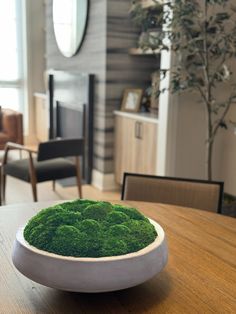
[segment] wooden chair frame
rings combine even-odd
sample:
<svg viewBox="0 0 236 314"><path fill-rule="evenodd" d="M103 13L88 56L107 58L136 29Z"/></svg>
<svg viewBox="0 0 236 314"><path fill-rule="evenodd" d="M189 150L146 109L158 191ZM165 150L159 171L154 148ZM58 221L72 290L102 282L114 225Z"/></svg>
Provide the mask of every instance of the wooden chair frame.
<svg viewBox="0 0 236 314"><path fill-rule="evenodd" d="M16 149L22 152L23 151L28 153L29 155L29 169L30 181L32 189L33 197L33 198L36 203L38 199L37 192L37 179L36 172L33 161L33 154L38 154L37 150L35 150L28 148L23 145L10 142L8 142L5 146L5 150L2 165L1 178L3 179L1 180L2 186L1 193L0 193L2 196L0 200L1 201L5 202L6 186L6 176L4 173L4 167L7 163L9 150L14 149ZM82 198L82 190L80 172L80 165L79 156L75 156L75 160L76 174L78 190L79 197ZM55 192L55 181L53 181L53 189Z"/></svg>

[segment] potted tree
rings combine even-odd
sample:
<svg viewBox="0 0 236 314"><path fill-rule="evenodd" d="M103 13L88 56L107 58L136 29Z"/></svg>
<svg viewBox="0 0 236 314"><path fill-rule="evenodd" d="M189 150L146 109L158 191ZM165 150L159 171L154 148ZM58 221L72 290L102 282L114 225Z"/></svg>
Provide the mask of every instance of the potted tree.
<svg viewBox="0 0 236 314"><path fill-rule="evenodd" d="M212 180L213 147L220 128L227 129L230 123L235 123L227 119L227 115L232 105L236 103L236 78L233 69L235 65L236 47L236 7L231 0L207 0L203 1L193 0L191 1L185 0L168 1L165 4L164 15L161 16L165 27L162 28L162 34L155 44L149 47L146 41L146 48L152 48L155 54L155 49L169 49L173 52L174 60L171 70L171 84L170 89L173 93L177 93L185 91L194 91L199 97L199 103L205 108L206 120L206 142L207 158L206 162L207 168L207 179ZM229 91L224 96L218 97L218 92L220 89ZM170 45L163 45L163 38L167 39ZM162 68L162 75L165 75L166 70ZM159 3L155 1L155 5L159 7ZM157 95L163 91L156 91ZM140 5L138 0L136 6Z"/></svg>

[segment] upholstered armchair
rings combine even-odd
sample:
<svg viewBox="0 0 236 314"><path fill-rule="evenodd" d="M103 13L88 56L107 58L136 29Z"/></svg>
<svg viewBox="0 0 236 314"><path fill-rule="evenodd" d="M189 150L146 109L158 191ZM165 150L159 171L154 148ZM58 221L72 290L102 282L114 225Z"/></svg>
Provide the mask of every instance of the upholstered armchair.
<svg viewBox="0 0 236 314"><path fill-rule="evenodd" d="M23 144L23 116L22 114L11 109L2 109L1 111L0 132L0 150L4 149L6 143L10 141L11 142L17 143L19 144Z"/></svg>
<svg viewBox="0 0 236 314"><path fill-rule="evenodd" d="M5 200L6 180L7 175L11 176L29 183L31 183L34 201L37 201L37 183L48 181L53 181L53 189L55 189L55 181L61 179L72 177L76 176L79 196L82 198L82 191L80 171L80 165L79 156L83 156L84 146L84 140L81 138L77 139L73 138L71 139L58 139L40 143L37 150L33 150L22 145L14 143L8 142L5 147L5 152L2 164L2 192L3 200ZM28 158L24 158L19 160L8 161L8 154L11 149L22 151L28 154ZM64 157L75 157L75 162L69 159Z"/></svg>

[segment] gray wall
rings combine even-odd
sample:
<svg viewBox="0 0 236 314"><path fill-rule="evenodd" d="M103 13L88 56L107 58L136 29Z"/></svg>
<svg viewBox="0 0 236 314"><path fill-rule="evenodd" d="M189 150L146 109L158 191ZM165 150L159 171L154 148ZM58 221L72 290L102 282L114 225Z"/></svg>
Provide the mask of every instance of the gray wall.
<svg viewBox="0 0 236 314"><path fill-rule="evenodd" d="M105 101L106 53L106 0L99 0L91 1L88 25L85 39L79 52L76 56L69 58L64 57L59 51L55 40L52 19L52 0L46 1L46 51L47 69L64 70L76 70L87 73L96 74L95 107L95 131L102 127L99 121L103 119L102 111L104 111ZM103 170L103 162L104 156L98 154L97 149L99 148L97 144L94 151L96 158L94 158L94 165L96 169Z"/></svg>
<svg viewBox="0 0 236 314"><path fill-rule="evenodd" d="M83 44L78 54L71 58L66 58L62 56L57 47L54 36L52 20L52 0L46 2L46 48L47 69L64 70L77 70L97 75L96 76L95 109L94 159L94 168L104 173L112 173L114 168L113 160L114 150L114 123L113 110L119 109L124 88L133 87L144 87L146 82L150 79L150 75L155 65L156 61L154 57L132 56L128 55L128 49L134 46L138 37L137 31L131 24L128 17L128 13L130 6L130 1L124 0L90 0L90 10L87 31Z"/></svg>

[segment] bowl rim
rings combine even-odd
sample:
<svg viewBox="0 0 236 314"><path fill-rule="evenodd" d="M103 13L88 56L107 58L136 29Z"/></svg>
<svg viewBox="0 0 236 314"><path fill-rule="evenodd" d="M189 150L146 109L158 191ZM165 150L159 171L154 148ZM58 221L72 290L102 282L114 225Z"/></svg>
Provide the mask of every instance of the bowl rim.
<svg viewBox="0 0 236 314"><path fill-rule="evenodd" d="M162 227L155 221L147 217L152 225L153 225L158 234L154 241L144 248L138 251L122 255L102 257L81 257L65 256L41 250L29 244L25 239L23 234L26 224L19 228L16 234L16 241L20 243L23 247L32 252L36 254L55 259L60 260L75 262L86 262L86 263L90 262L95 263L112 261L116 261L130 259L143 256L149 253L155 249L160 246L165 239L165 233Z"/></svg>

